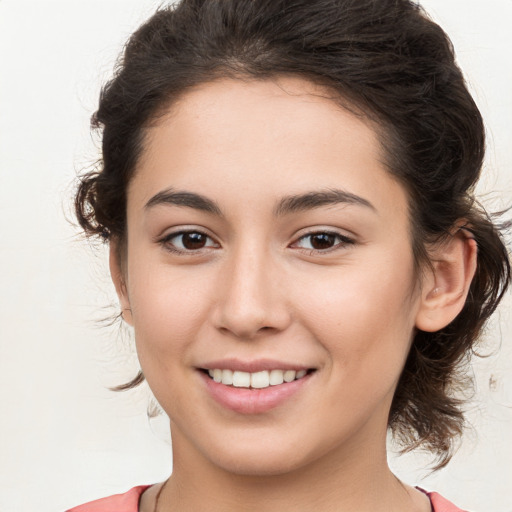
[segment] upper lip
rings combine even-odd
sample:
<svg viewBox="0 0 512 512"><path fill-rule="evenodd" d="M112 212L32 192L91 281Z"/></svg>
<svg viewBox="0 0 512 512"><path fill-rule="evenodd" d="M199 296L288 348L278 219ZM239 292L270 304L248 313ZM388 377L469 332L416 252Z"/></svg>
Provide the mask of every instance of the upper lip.
<svg viewBox="0 0 512 512"><path fill-rule="evenodd" d="M294 370L298 371L303 370L308 370L312 368L311 366L301 364L285 362L271 359L261 359L246 361L234 358L229 359L215 360L201 365L199 368L207 370L221 369L222 370L227 369L235 371L241 371L251 373L267 370L268 371L277 369L282 370Z"/></svg>

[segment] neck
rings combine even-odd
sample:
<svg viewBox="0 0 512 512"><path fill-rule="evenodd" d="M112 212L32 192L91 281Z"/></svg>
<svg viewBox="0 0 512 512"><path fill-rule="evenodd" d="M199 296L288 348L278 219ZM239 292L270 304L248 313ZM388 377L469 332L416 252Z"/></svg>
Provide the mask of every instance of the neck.
<svg viewBox="0 0 512 512"><path fill-rule="evenodd" d="M170 512L180 510L204 510L206 503L210 512L243 511L289 512L332 511L341 512L357 510L361 512L430 510L417 505L418 498L410 488L406 488L391 472L387 465L385 439L376 439L369 445L366 439L364 444L334 450L300 468L279 474L255 475L241 474L218 467L195 450L179 435L173 435L174 468L173 473L162 492L159 502L159 512Z"/></svg>

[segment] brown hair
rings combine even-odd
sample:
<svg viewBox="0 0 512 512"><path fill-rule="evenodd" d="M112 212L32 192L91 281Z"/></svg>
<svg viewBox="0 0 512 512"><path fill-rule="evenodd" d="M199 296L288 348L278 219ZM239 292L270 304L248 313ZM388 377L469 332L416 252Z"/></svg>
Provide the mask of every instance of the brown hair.
<svg viewBox="0 0 512 512"><path fill-rule="evenodd" d="M193 86L219 78L264 79L292 73L335 90L340 101L347 103L382 127L381 139L390 173L402 183L409 193L413 251L417 264L428 263L426 244L446 237L455 223L463 219L478 245L478 266L464 309L455 320L439 332L417 332L394 397L388 425L407 450L422 445L436 455L441 468L451 457L454 439L463 432L462 402L452 392L464 383L463 370L486 321L496 308L511 280L510 261L498 229L472 196L484 158L484 129L482 119L455 62L452 45L443 30L429 19L415 2L407 0L183 0L176 5L160 9L130 37L113 79L102 90L99 107L92 119L92 126L102 131L102 159L100 171L83 175L75 199L77 217L86 234L124 241L126 222L126 190L143 148L144 129L185 91ZM118 389L127 389L143 382L142 372L134 380Z"/></svg>

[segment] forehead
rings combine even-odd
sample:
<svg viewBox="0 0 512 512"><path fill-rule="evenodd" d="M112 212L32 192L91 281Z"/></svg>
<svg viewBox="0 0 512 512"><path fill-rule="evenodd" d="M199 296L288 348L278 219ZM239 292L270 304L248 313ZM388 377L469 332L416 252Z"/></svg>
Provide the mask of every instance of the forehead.
<svg viewBox="0 0 512 512"><path fill-rule="evenodd" d="M404 196L403 189L386 170L378 132L369 120L340 106L332 91L304 79L287 77L265 81L246 81L226 79L204 84L185 93L157 122L147 129L143 153L130 188L143 200L170 186L183 189L190 189L206 195L221 195L228 185L232 190L238 187L240 201L243 195L258 197L260 204L265 197L303 193L308 190L323 188L341 188L362 196L371 195L377 203L389 193ZM396 197L388 197L390 205L403 205Z"/></svg>
<svg viewBox="0 0 512 512"><path fill-rule="evenodd" d="M268 80L251 80L221 79L201 84L185 92L169 107L167 114L158 119L153 128L163 124L180 124L181 129L190 129L185 134L198 137L204 132L221 132L226 143L233 142L234 138L226 138L229 126L237 126L235 132L241 137L258 134L254 141L262 140L263 132L270 137L303 136L313 141L316 135L323 137L326 144L335 136L348 136L351 131L362 143L366 143L379 152L378 133L380 126L373 122L358 108L333 90L302 78L292 76L288 77L278 76ZM155 130L149 129L147 133L150 143Z"/></svg>

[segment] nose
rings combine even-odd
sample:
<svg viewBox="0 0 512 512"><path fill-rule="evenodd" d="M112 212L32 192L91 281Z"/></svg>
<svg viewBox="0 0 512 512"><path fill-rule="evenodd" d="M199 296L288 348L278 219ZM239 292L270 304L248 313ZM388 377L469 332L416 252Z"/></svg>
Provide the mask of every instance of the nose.
<svg viewBox="0 0 512 512"><path fill-rule="evenodd" d="M242 340L251 340L264 333L270 334L280 332L286 329L290 323L291 316L283 285L282 273L279 269L266 250L245 248L238 251L225 261L217 297L218 301L215 313L215 322L217 329L230 334Z"/></svg>

